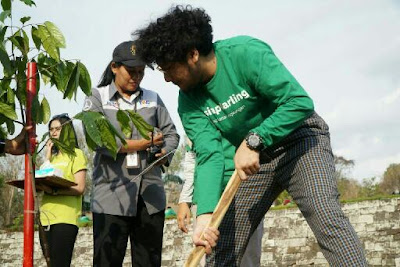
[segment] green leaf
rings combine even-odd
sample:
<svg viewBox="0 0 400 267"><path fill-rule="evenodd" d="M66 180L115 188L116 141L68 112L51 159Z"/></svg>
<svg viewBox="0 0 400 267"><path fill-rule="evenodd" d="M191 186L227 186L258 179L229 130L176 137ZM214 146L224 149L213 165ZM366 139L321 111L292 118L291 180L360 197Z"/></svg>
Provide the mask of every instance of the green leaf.
<svg viewBox="0 0 400 267"><path fill-rule="evenodd" d="M25 31L21 29L15 33L14 36L18 37L18 42L20 45L20 49L22 53L26 56L29 52L29 38Z"/></svg>
<svg viewBox="0 0 400 267"><path fill-rule="evenodd" d="M45 84L46 84L50 81L51 83L54 79L54 74L52 74L56 71L57 65L58 63L53 59L41 53L38 55L37 62L37 67L39 72L42 76L42 78Z"/></svg>
<svg viewBox="0 0 400 267"><path fill-rule="evenodd" d="M5 75L8 77L12 76L13 72L10 59L9 58L8 54L5 49L1 46L0 47L0 61L3 66Z"/></svg>
<svg viewBox="0 0 400 267"><path fill-rule="evenodd" d="M22 32L23 42L24 40L24 46L27 50L29 53L29 38L27 34L24 30L21 29L20 31Z"/></svg>
<svg viewBox="0 0 400 267"><path fill-rule="evenodd" d="M73 148L77 147L76 138L75 133L73 129L72 120L69 120L69 121L62 125L62 129L60 135L60 139L59 137L60 142L61 142L69 147Z"/></svg>
<svg viewBox="0 0 400 267"><path fill-rule="evenodd" d="M54 41L58 48L65 48L66 46L65 38L64 37L62 33L57 27L56 25L49 21L46 21L44 24L46 27L48 31L54 40Z"/></svg>
<svg viewBox="0 0 400 267"><path fill-rule="evenodd" d="M90 111L83 111L74 116L74 118L81 120L85 128L87 138L87 142L91 142L92 149L99 147L103 147L107 148L114 158L116 158L118 146L117 148L116 137L118 137L125 146L126 142L124 138L113 126L101 113Z"/></svg>
<svg viewBox="0 0 400 267"><path fill-rule="evenodd" d="M43 47L50 57L54 59L58 62L60 59L59 50L57 42L45 26L41 25L38 26L38 31Z"/></svg>
<svg viewBox="0 0 400 267"><path fill-rule="evenodd" d="M20 103L24 106L26 106L26 84L27 78L25 70L26 70L27 59L18 57L16 58L17 72L16 76L17 80L17 89L15 92L18 99Z"/></svg>
<svg viewBox="0 0 400 267"><path fill-rule="evenodd" d="M4 40L4 37L8 28L8 26L0 26L1 27L0 34L0 43L2 44Z"/></svg>
<svg viewBox="0 0 400 267"><path fill-rule="evenodd" d="M24 16L26 17L22 17L20 20L22 24L23 24L31 19L31 17L29 16Z"/></svg>
<svg viewBox="0 0 400 267"><path fill-rule="evenodd" d="M4 11L9 10L11 10L11 0L1 0L1 4L2 8Z"/></svg>
<svg viewBox="0 0 400 267"><path fill-rule="evenodd" d="M11 135L14 134L15 130L15 126L13 121L11 120L6 120L7 129L9 134Z"/></svg>
<svg viewBox="0 0 400 267"><path fill-rule="evenodd" d="M46 98L44 96L43 99L41 103L41 107L43 116L43 123L46 124L47 124L50 118L51 111L50 110L50 106Z"/></svg>
<svg viewBox="0 0 400 267"><path fill-rule="evenodd" d="M87 133L96 145L98 147L102 147L103 145L102 141L96 121L99 119L101 119L102 115L100 113L96 112L88 111L84 111L86 112L81 112L74 116L74 118L81 120L85 128L86 133Z"/></svg>
<svg viewBox="0 0 400 267"><path fill-rule="evenodd" d="M20 36L18 36L16 35L20 32L18 31L12 36L8 39L21 51L21 53L26 57L29 51L29 44L27 44L24 38Z"/></svg>
<svg viewBox="0 0 400 267"><path fill-rule="evenodd" d="M40 49L40 47L42 43L38 29L36 27L32 26L31 34L33 42L34 42L36 48L39 49Z"/></svg>
<svg viewBox="0 0 400 267"><path fill-rule="evenodd" d="M2 114L6 117L12 120L16 120L17 119L17 115L14 108L12 106L8 105L5 103L0 102L0 114Z"/></svg>
<svg viewBox="0 0 400 267"><path fill-rule="evenodd" d="M46 56L44 53L39 53L37 57L37 64L40 65L44 65L46 62L47 57Z"/></svg>
<svg viewBox="0 0 400 267"><path fill-rule="evenodd" d="M154 128L153 126L149 124L137 113L131 110L127 110L128 113L133 123L142 137L148 140L150 139L149 135L148 134L149 132L153 132Z"/></svg>
<svg viewBox="0 0 400 267"><path fill-rule="evenodd" d="M114 135L111 127L110 129L110 125L108 121L106 120L101 120L97 121L99 127L100 133L104 146L107 148L114 158L116 158L118 148L117 145L115 138L115 133Z"/></svg>
<svg viewBox="0 0 400 267"><path fill-rule="evenodd" d="M51 82L51 78L44 74L42 74L42 80L46 86L48 84Z"/></svg>
<svg viewBox="0 0 400 267"><path fill-rule="evenodd" d="M7 103L11 103L14 104L15 102L15 94L12 88L10 87L8 87L7 94Z"/></svg>
<svg viewBox="0 0 400 267"><path fill-rule="evenodd" d="M85 137L86 143L91 150L94 151L95 151L98 146L96 144L92 139L89 134L85 131Z"/></svg>
<svg viewBox="0 0 400 267"><path fill-rule="evenodd" d="M76 62L79 66L80 74L79 81L79 85L83 92L87 95L91 95L91 80L90 75L85 65L80 62Z"/></svg>
<svg viewBox="0 0 400 267"><path fill-rule="evenodd" d="M31 0L20 0L20 1L25 3L26 5L30 6L35 5L36 6L35 2Z"/></svg>
<svg viewBox="0 0 400 267"><path fill-rule="evenodd" d="M20 50L22 51L24 48L24 41L22 37L18 35L18 32L16 32L13 36L9 37L9 39L12 43L15 46Z"/></svg>
<svg viewBox="0 0 400 267"><path fill-rule="evenodd" d="M70 77L73 71L76 66L75 64L69 61L64 61L64 62L66 66L66 72L64 74L64 81L65 85L67 85Z"/></svg>
<svg viewBox="0 0 400 267"><path fill-rule="evenodd" d="M118 110L116 116L117 120L119 123L121 127L123 134L124 132L125 137L130 138L131 136L132 130L130 124L130 118L126 113L126 112L122 110Z"/></svg>
<svg viewBox="0 0 400 267"><path fill-rule="evenodd" d="M7 10L0 13L0 20L3 24L4 22L4 21L6 18L11 16L11 11L9 10Z"/></svg>
<svg viewBox="0 0 400 267"><path fill-rule="evenodd" d="M36 93L39 94L41 84L40 79L41 81L41 76L39 72L36 72Z"/></svg>
<svg viewBox="0 0 400 267"><path fill-rule="evenodd" d="M50 135L48 131L46 131L45 134L44 133L41 139L37 145L36 147L39 147L41 143L42 144L45 140L48 141L46 140L49 135Z"/></svg>
<svg viewBox="0 0 400 267"><path fill-rule="evenodd" d="M41 107L38 99L38 95L36 95L33 100L32 103L32 117L33 121L37 124L42 123L43 120L43 116Z"/></svg>
<svg viewBox="0 0 400 267"><path fill-rule="evenodd" d="M76 94L79 83L79 72L80 72L78 63L76 64L69 78L68 82L67 87L64 93L64 99L66 98L70 99Z"/></svg>
<svg viewBox="0 0 400 267"><path fill-rule="evenodd" d="M76 156L75 149L75 147L70 146L70 144L63 143L59 140L54 138L50 138L56 147L58 147L60 151L64 154L68 155L69 156ZM60 137L61 139L61 136Z"/></svg>
<svg viewBox="0 0 400 267"><path fill-rule="evenodd" d="M105 122L106 120L109 130L110 128L110 131L113 135L115 140L115 137L118 137L124 146L126 143L125 138L121 135L109 121L104 117L103 118Z"/></svg>
<svg viewBox="0 0 400 267"><path fill-rule="evenodd" d="M11 88L10 86L11 80L12 79L2 79L4 80L0 80L0 97L1 97L5 94L7 93L6 101L7 103L9 102L8 99L8 93ZM0 123L1 125L1 121Z"/></svg>
<svg viewBox="0 0 400 267"><path fill-rule="evenodd" d="M68 72L67 68L63 61L60 61L60 62L56 67L53 72L53 78L54 78L57 89L62 92L65 92L68 81L68 80L64 77L68 75L68 78L70 74L67 74ZM72 70L71 68L71 74L72 72L73 68Z"/></svg>

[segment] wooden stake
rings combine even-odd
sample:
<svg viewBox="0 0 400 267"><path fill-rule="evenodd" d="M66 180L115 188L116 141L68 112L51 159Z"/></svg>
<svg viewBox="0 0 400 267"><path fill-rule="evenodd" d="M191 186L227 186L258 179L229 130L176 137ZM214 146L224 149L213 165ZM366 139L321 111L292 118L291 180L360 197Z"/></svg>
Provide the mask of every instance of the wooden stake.
<svg viewBox="0 0 400 267"><path fill-rule="evenodd" d="M236 170L235 170L228 183L214 211L211 219L207 227L213 227L218 228L230 205L234 197L241 182L241 180ZM201 259L205 253L205 246L196 246L192 251L189 256L184 266L187 267L197 267ZM200 238L204 241L204 231Z"/></svg>

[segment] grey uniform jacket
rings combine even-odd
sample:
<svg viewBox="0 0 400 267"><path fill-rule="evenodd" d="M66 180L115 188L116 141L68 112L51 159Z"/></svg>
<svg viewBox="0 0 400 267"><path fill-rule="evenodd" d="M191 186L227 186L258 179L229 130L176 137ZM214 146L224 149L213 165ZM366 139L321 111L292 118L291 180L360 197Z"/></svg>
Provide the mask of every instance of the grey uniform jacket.
<svg viewBox="0 0 400 267"><path fill-rule="evenodd" d="M102 148L98 148L94 157L93 182L93 188L91 206L92 212L124 216L135 216L137 211L137 203L139 194L141 195L146 205L149 214L153 214L165 209L166 203L165 193L161 176L161 169L156 166L142 176L135 177L148 166L146 161L147 151L138 151L140 164L140 168L126 168L126 153L118 153L116 160L112 158L106 149ZM84 110L98 111L104 114L115 128L122 133L119 123L116 119L116 113L119 108L136 110L148 123L158 128L163 132L164 142L163 148L168 152L172 151L178 146L179 140L179 136L167 110L164 104L158 94L150 90L139 88L140 94L136 94L136 98L129 101L121 97L116 88L114 82L110 86L92 89L92 95L86 98L84 106ZM131 139L143 139L134 126ZM118 138L117 143L121 148L122 144ZM172 159L172 154L168 157L169 163Z"/></svg>

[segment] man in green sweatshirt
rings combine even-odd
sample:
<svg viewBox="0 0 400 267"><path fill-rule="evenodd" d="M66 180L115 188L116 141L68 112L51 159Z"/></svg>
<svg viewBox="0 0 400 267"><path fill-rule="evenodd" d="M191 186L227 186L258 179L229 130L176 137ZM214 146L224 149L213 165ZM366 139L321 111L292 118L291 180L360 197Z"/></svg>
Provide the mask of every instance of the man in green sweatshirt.
<svg viewBox="0 0 400 267"><path fill-rule="evenodd" d="M187 135L193 141L196 154L196 173L194 185L194 201L198 204L197 223L193 238L196 245L204 245L208 254L218 238L217 246L207 258L207 266L239 266L250 237L277 196L285 189L290 193L313 231L324 255L332 266L367 266L361 244L353 228L341 210L334 173L334 165L328 126L314 110L313 102L305 91L274 54L269 45L252 37L240 36L213 43L211 20L203 9L178 6L137 32L137 49L146 63L157 63L167 82L174 82L180 89L178 110ZM235 168L243 181L219 228L220 232L209 228L205 232L206 242L199 241L200 233L209 221L221 195L225 177L229 177ZM234 154L234 165L229 161Z"/></svg>

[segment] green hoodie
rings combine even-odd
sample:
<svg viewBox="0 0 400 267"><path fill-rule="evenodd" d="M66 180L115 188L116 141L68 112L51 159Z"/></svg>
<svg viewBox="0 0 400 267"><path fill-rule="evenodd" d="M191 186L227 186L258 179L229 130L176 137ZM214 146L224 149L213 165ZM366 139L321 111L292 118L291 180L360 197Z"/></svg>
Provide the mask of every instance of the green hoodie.
<svg viewBox="0 0 400 267"><path fill-rule="evenodd" d="M261 136L266 147L276 144L301 125L306 118L313 113L313 102L305 91L274 54L269 45L257 39L246 36L239 36L214 43L214 49L217 61L217 68L214 77L205 85L197 88L187 93L180 91L178 106L178 110L187 135L193 142L197 160L194 188L194 201L198 206L198 215L213 211L218 202L224 187L234 168L233 159L236 149L241 143L249 132L255 132Z"/></svg>

